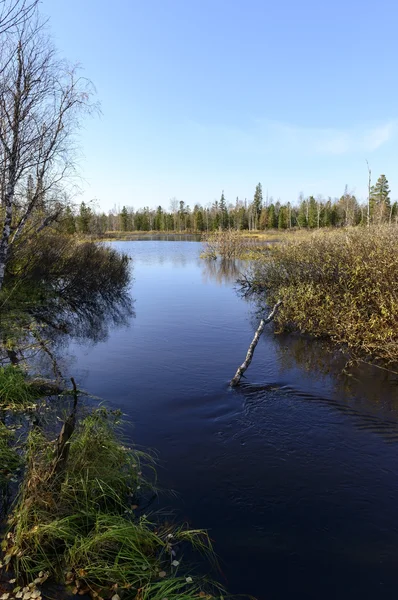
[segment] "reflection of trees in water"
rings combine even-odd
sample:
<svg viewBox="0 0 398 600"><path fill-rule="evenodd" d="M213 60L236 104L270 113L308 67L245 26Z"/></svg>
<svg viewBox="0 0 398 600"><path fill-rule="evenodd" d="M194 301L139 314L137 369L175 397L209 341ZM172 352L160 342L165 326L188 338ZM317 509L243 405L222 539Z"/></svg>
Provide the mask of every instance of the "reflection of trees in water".
<svg viewBox="0 0 398 600"><path fill-rule="evenodd" d="M373 407L377 405L398 410L398 399L397 395L398 375L392 372L365 363L351 362L348 354L328 340L316 339L297 333L285 333L274 336L274 345L281 372L297 368L314 378L319 377L328 377L339 394L349 397L361 398L371 401ZM259 319L270 312L265 293L248 294L243 289L243 296L252 302L252 315L251 322L254 331L258 326ZM273 325L269 325L268 331L272 330Z"/></svg>
<svg viewBox="0 0 398 600"><path fill-rule="evenodd" d="M24 257L27 267L22 275L16 277L11 274L7 283L11 291L15 288L19 291L6 297L5 307L0 315L0 328L7 343L17 351L34 345L38 348L61 346L72 338L96 342L105 340L111 327L126 325L134 314L132 300L128 292L131 275L131 266L128 257L117 252L111 248L93 244L79 244L64 236L49 236L40 239L36 244L26 245L18 257L20 263ZM7 356L5 347L2 352Z"/></svg>
<svg viewBox="0 0 398 600"><path fill-rule="evenodd" d="M185 267L187 264L187 257L184 253L180 252L182 253L173 253L170 258L172 263L174 267Z"/></svg>
<svg viewBox="0 0 398 600"><path fill-rule="evenodd" d="M114 298L108 296L105 301L102 297L94 299L87 296L87 303L81 295L79 311L75 312L69 311L50 315L42 321L40 327L37 327L35 333L38 337L28 333L24 339L20 338L19 343L20 350L16 355L19 360L27 361L28 367L33 359L36 367L46 372L49 364L49 359L63 362L62 354L70 342L75 340L80 342L97 344L106 340L111 329L119 327L128 327L135 315L133 306L134 302L128 293L121 295L116 293ZM8 361L7 353L3 353L0 359ZM42 340L43 346L37 343L38 339ZM48 351L44 351L44 346Z"/></svg>
<svg viewBox="0 0 398 600"><path fill-rule="evenodd" d="M165 264L170 263L174 266L179 267L185 267L188 262L192 260L191 257L187 256L182 252L177 252L171 253L169 250L168 253L162 254L163 253L153 254L139 254L139 263L143 265L153 266L154 265L161 265Z"/></svg>
<svg viewBox="0 0 398 600"><path fill-rule="evenodd" d="M236 259L218 259L214 260L210 259L201 259L202 272L203 282L209 282L214 281L221 285L226 283L235 282L240 277L245 265L244 261L234 260Z"/></svg>
<svg viewBox="0 0 398 600"><path fill-rule="evenodd" d="M305 336L284 334L275 338L276 342L275 346L278 354L278 359L281 370L289 370L293 368L298 368L313 377L320 377L325 376L330 378L340 399L347 398L355 399L357 403L373 408L378 407L394 411L398 409L397 387L398 379L396 374L363 363L355 364L348 363L347 356L336 348L331 342L311 339Z"/></svg>
<svg viewBox="0 0 398 600"><path fill-rule="evenodd" d="M275 396L277 401L287 397L296 400L298 404L309 402L316 406L322 405L348 418L354 428L377 435L387 443L398 444L398 417L397 376L369 365L347 365L347 358L329 342L311 339L297 335L289 335L273 336L269 330L264 340L268 345L267 351L272 351L275 357L274 366L274 376L272 382L264 380L264 384L258 385L243 382L235 391L244 397L245 416L242 422L242 430L254 430L263 435L267 435L267 427L253 419L251 415L264 403L264 411L270 398ZM313 383L318 383L318 390L322 383L328 392L323 393L314 390ZM252 315L253 330L258 326L257 316ZM330 419L333 425L333 418L325 414L325 426ZM291 384L285 385L288 370ZM278 377L284 380L283 384L278 382Z"/></svg>
<svg viewBox="0 0 398 600"><path fill-rule="evenodd" d="M114 299L108 297L105 302L103 299L97 302L90 300L86 305L82 304L79 313L69 315L67 330L67 337L88 341L97 342L106 340L109 334L110 329L116 327L125 327L129 325L130 321L135 315L133 307L133 301L129 294L115 295ZM61 333L62 338L66 335Z"/></svg>
<svg viewBox="0 0 398 600"><path fill-rule="evenodd" d="M152 235L127 235L122 239L125 241L161 241L182 242L180 241L189 242L196 242L201 241L201 235L191 234L178 235L174 234L156 234Z"/></svg>

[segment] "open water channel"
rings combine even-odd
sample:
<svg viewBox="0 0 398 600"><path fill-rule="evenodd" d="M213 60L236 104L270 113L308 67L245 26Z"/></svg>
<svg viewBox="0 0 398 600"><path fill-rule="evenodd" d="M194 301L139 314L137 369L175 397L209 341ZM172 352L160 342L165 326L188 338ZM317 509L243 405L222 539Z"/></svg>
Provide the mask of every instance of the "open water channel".
<svg viewBox="0 0 398 600"><path fill-rule="evenodd" d="M135 314L126 325L111 329L107 338L93 344L71 343L67 351L70 372L83 387L125 413L129 422L126 433L130 441L156 450L159 457L159 483L162 488L176 490L178 496L162 496L158 507L173 509L177 521L186 520L194 527L208 528L221 561L221 580L231 593L249 593L261 600L384 598L396 597L398 586L398 381L382 372L369 369L343 375L344 358L330 354L323 345L296 337L274 336L271 325L261 339L243 385L233 391L227 384L243 360L258 323L253 306L236 293L235 282L240 265L221 267L220 261L207 262L199 258L201 244L194 241L147 240L113 243L132 258L133 280L131 286Z"/></svg>

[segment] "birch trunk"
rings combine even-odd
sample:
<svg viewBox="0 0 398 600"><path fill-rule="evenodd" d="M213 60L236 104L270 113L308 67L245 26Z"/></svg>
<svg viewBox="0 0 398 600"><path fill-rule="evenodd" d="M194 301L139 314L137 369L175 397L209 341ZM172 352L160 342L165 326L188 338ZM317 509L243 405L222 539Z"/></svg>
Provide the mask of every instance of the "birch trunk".
<svg viewBox="0 0 398 600"><path fill-rule="evenodd" d="M11 231L12 211L14 196L14 186L8 183L4 201L5 214L3 224L3 229L0 244L0 291L2 288L5 276L5 271L7 262L9 246L9 242Z"/></svg>
<svg viewBox="0 0 398 600"><path fill-rule="evenodd" d="M240 380L243 374L249 366L252 360L255 349L266 324L273 320L277 312L279 307L283 303L280 301L278 301L273 308L269 316L265 319L261 319L260 323L256 331L253 339L249 347L245 360L242 364L237 370L235 375L231 381L230 384L231 387L235 387L239 385Z"/></svg>

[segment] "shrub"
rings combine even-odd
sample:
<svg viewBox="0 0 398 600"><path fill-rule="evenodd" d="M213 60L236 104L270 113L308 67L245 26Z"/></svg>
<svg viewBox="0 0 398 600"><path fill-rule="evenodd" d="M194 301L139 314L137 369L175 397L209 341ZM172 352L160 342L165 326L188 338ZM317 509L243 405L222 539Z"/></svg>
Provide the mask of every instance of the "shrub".
<svg viewBox="0 0 398 600"><path fill-rule="evenodd" d="M241 258L248 252L258 245L255 241L246 237L240 232L235 230L229 229L230 230L218 231L203 235L202 240L204 247L203 258L208 258L215 259L219 256L225 259Z"/></svg>
<svg viewBox="0 0 398 600"><path fill-rule="evenodd" d="M352 356L386 364L398 363L398 241L397 230L392 227L365 229L360 228L327 233L317 232L308 240L287 242L276 246L264 258L253 265L248 280L252 289L261 294L264 290L269 304L281 299L283 304L275 320L278 330L295 330L319 337L327 337L347 348Z"/></svg>

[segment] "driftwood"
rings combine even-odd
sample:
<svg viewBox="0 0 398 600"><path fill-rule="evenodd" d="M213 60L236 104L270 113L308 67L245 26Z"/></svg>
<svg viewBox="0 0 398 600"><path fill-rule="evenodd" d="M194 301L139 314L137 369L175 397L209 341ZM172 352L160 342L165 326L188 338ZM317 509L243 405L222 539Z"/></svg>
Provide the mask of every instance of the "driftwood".
<svg viewBox="0 0 398 600"><path fill-rule="evenodd" d="M235 375L231 381L230 384L231 387L236 387L239 383L242 376L249 366L252 360L255 349L266 324L273 320L279 308L283 301L278 301L273 308L269 316L265 319L261 319L260 323L256 331L253 339L249 347L245 360L242 364L237 370Z"/></svg>

